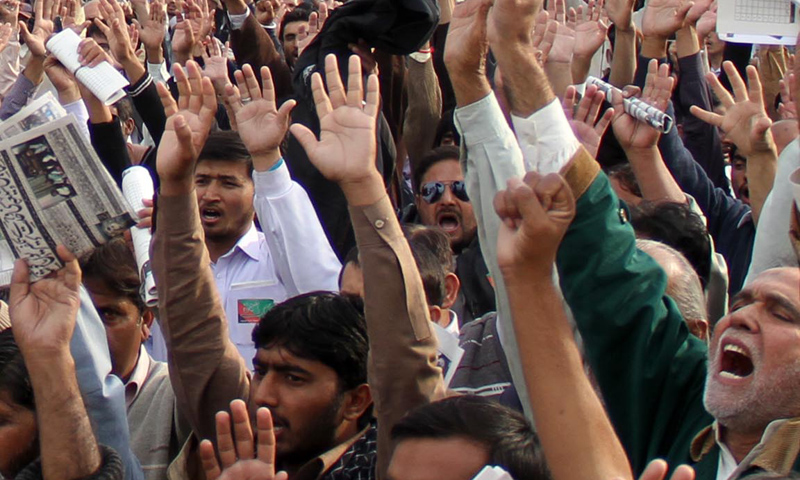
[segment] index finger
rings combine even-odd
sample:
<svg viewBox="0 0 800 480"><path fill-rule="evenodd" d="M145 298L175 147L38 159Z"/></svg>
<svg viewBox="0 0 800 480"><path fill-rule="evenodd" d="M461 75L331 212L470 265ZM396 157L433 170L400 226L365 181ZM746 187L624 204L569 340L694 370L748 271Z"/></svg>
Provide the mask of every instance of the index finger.
<svg viewBox="0 0 800 480"><path fill-rule="evenodd" d="M724 69L727 74L733 90L735 102L745 101L748 100L748 93L747 88L742 78L731 61L726 61L722 64Z"/></svg>
<svg viewBox="0 0 800 480"><path fill-rule="evenodd" d="M271 466L274 472L276 440L271 413L267 408L262 407L258 409L256 416L257 438L257 458L258 460Z"/></svg>

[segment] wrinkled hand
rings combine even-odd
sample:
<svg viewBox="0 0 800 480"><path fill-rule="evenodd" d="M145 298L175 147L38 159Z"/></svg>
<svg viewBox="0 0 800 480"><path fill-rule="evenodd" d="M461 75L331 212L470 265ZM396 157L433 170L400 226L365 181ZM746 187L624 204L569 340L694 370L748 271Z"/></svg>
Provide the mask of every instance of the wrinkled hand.
<svg viewBox="0 0 800 480"><path fill-rule="evenodd" d="M288 480L287 472L275 472L276 443L270 410L263 407L258 409L256 415L256 431L255 446L250 420L245 403L241 400L234 400L231 404L231 415L224 411L218 412L216 416L217 440L219 455L222 465L218 463L213 444L208 440L203 440L200 445L200 455L207 480ZM233 431L231 431L231 418L233 423Z"/></svg>
<svg viewBox="0 0 800 480"><path fill-rule="evenodd" d="M490 45L495 49L516 43L530 44L530 36L536 21L537 15L542 9L543 0L495 0L488 24L488 36Z"/></svg>
<svg viewBox="0 0 800 480"><path fill-rule="evenodd" d="M238 132L243 142L254 159L254 166L257 171L268 170L281 155L274 156L272 164L264 164L259 161L259 156L275 154L289 129L290 113L296 102L293 100L285 101L279 110L276 106L274 87L270 72L266 66L261 68L261 74L263 90L259 85L251 66L247 63L242 70L235 72L237 87L230 85L226 87L227 103L234 114ZM242 96L251 99L246 103L242 103Z"/></svg>
<svg viewBox="0 0 800 480"><path fill-rule="evenodd" d="M725 137L736 145L740 153L746 157L754 153L777 152L770 129L772 122L767 114L764 103L761 83L756 67L748 66L746 71L748 76L749 90L731 61L727 61L722 64L733 88L734 96L729 93L721 84L716 76L712 73L706 75L706 79L726 110L724 116L692 106L690 110L693 115L704 121L721 129Z"/></svg>
<svg viewBox="0 0 800 480"><path fill-rule="evenodd" d="M605 40L608 27L601 18L603 0L598 0L597 5L594 0L590 0L587 6L579 6L577 11L570 9L568 17L568 26L575 31L575 41L573 55L577 57L590 58L602 47Z"/></svg>
<svg viewBox="0 0 800 480"><path fill-rule="evenodd" d="M453 11L445 45L444 62L451 77L465 77L469 78L485 75L485 63L489 45L487 38L487 18L492 5L490 0L468 0L461 3L457 3Z"/></svg>
<svg viewBox="0 0 800 480"><path fill-rule="evenodd" d="M199 67L195 61L188 61L185 70L176 64L174 68L174 76L179 92L178 103L173 98L165 84L159 83L157 87L167 118L164 133L157 152L157 169L161 182L161 193L167 195L185 194L192 191L194 166L198 155L204 145L214 121L217 105L216 97L213 86L208 78L203 78Z"/></svg>
<svg viewBox="0 0 800 480"><path fill-rule="evenodd" d="M525 275L535 274L541 278L550 279L557 252L561 241L575 215L575 199L565 180L559 174L551 174L544 176L532 171L527 173L523 182L515 178L509 179L507 190L498 192L494 199L494 208L502 222L498 235L498 264L506 277L521 273Z"/></svg>
<svg viewBox="0 0 800 480"><path fill-rule="evenodd" d="M80 295L81 273L76 257L63 246L59 245L56 252L65 266L57 272L34 283L30 283L29 268L25 260L20 259L15 262L10 285L9 307L13 333L20 350L27 356L33 353L54 352L68 352L78 310L80 306Z"/></svg>
<svg viewBox="0 0 800 480"><path fill-rule="evenodd" d="M562 105L566 116L577 138L592 156L596 158L602 137L610 124L614 114L614 109L610 108L605 111L602 116L598 116L606 95L602 92L597 90L596 86L590 84L575 108L577 90L573 85L567 88Z"/></svg>
<svg viewBox="0 0 800 480"><path fill-rule="evenodd" d="M545 63L563 63L568 64L572 62L573 54L576 43L575 31L567 25L567 12L565 4L565 0L556 0L550 3L551 9L549 9L549 23L557 25L554 38ZM575 15L574 11L570 9L570 15ZM548 30L553 28L548 25Z"/></svg>
<svg viewBox="0 0 800 480"><path fill-rule="evenodd" d="M549 21L549 13L543 9L537 16L532 36L532 44L537 60L542 67L547 63L548 57L554 43L558 28L558 23Z"/></svg>
<svg viewBox="0 0 800 480"><path fill-rule="evenodd" d="M605 9L608 15L609 19L615 26L618 30L625 31L632 30L634 27L632 17L636 2L636 0L606 0L605 5Z"/></svg>
<svg viewBox="0 0 800 480"><path fill-rule="evenodd" d="M644 14L642 20L642 32L645 37L669 38L676 32L681 29L692 4L689 0L650 0L645 8Z"/></svg>
<svg viewBox="0 0 800 480"><path fill-rule="evenodd" d="M631 150L651 148L655 147L660 137L659 131L643 122L637 120L624 111L623 94L615 93L612 100L612 105L615 111L612 121L612 127L615 135L623 149L627 152ZM675 78L669 75L669 66L665 64L659 66L657 60L653 59L648 65L648 71L644 90L641 97L642 101L662 111L666 110L674 85ZM624 96L630 96L631 90L626 90Z"/></svg>
<svg viewBox="0 0 800 480"><path fill-rule="evenodd" d="M303 147L314 166L329 180L343 184L354 184L369 178L376 172L374 164L377 152L376 123L380 101L377 75L370 75L367 83L366 100L365 105L360 62L358 56L351 56L349 62L347 92L342 84L335 55L328 55L325 59L325 70L328 90L326 94L321 75L315 72L312 78L312 90L321 129L319 142L311 130L300 124L293 124L289 129Z"/></svg>

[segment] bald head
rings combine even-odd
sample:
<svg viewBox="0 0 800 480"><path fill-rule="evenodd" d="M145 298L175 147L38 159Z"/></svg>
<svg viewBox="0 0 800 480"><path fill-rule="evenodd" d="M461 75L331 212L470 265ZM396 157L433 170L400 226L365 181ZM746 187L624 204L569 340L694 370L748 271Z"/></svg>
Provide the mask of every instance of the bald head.
<svg viewBox="0 0 800 480"><path fill-rule="evenodd" d="M784 148L796 138L797 138L799 131L797 120L794 119L781 120L774 123L770 128L776 145L779 156L784 149Z"/></svg>
<svg viewBox="0 0 800 480"><path fill-rule="evenodd" d="M638 248L652 257L666 273L668 281L666 292L676 303L691 333L703 340L707 339L709 327L704 293L699 279L692 266L680 252L662 243L645 239L637 239L636 244Z"/></svg>

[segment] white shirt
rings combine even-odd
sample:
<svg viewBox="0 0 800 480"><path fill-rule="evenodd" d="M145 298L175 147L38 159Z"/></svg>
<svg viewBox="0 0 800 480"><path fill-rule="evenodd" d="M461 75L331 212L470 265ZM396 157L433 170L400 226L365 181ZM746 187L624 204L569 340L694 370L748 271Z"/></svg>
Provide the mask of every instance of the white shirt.
<svg viewBox="0 0 800 480"><path fill-rule="evenodd" d="M265 233L258 232L253 225L231 250L212 264L215 280L226 315L232 340L251 369L256 350L252 338L252 329L271 306L303 293L320 290L338 291L338 276L341 266L329 243L305 189L291 179L287 166L281 161L272 171L252 172L255 188L254 207Z"/></svg>

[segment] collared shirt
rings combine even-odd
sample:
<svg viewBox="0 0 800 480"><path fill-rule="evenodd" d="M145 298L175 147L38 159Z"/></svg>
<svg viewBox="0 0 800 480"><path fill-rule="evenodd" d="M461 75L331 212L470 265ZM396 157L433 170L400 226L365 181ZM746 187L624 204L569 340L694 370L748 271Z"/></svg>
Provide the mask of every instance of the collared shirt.
<svg viewBox="0 0 800 480"><path fill-rule="evenodd" d="M457 314L452 310L448 310L450 318L450 324L444 329L449 333L453 335L454 337L459 338L460 332L458 318Z"/></svg>
<svg viewBox="0 0 800 480"><path fill-rule="evenodd" d="M147 380L151 363L151 359L143 344L140 348L138 360L129 379L125 384L126 405L130 409L131 404L135 401L142 387Z"/></svg>
<svg viewBox="0 0 800 480"><path fill-rule="evenodd" d="M786 475L791 471L800 451L800 417L789 419L779 419L770 423L764 431L761 440L747 455L741 462L737 463L730 451L720 438L719 425L716 421L697 435L691 444L691 455L694 462L699 462L705 455L709 453L715 444L719 446L720 450L716 480L725 480L738 478L750 473L751 469L759 469L782 476Z"/></svg>
<svg viewBox="0 0 800 480"><path fill-rule="evenodd" d="M279 278L265 237L252 223L250 228L239 240L232 249L211 265L221 302L225 309L231 339L245 360L249 369L252 369L252 360L255 354L255 348L252 338L252 331L262 315L272 306L287 299L287 292Z"/></svg>

